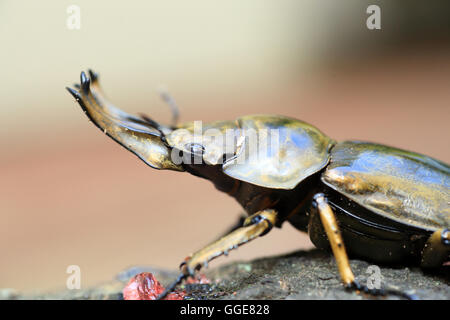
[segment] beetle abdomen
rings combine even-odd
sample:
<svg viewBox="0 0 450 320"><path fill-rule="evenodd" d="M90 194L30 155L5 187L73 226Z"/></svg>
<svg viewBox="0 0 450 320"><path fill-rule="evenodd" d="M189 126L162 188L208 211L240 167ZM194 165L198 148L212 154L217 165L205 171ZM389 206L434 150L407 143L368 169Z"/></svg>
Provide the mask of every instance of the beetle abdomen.
<svg viewBox="0 0 450 320"><path fill-rule="evenodd" d="M376 213L401 223L429 230L450 227L450 169L448 165L426 156L386 146L365 142L350 141L337 144L331 151L331 162L322 176L322 180L325 184L351 199L362 206Z"/></svg>

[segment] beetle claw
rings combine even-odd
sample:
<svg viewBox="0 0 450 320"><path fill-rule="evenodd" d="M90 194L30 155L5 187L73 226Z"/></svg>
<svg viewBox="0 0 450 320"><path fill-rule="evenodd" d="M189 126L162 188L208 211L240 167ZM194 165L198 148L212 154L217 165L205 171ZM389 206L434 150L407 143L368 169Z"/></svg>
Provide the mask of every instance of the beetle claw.
<svg viewBox="0 0 450 320"><path fill-rule="evenodd" d="M99 87L97 74L90 70L87 72L81 72L80 77L80 84L74 87L79 90L67 88L70 94L74 97L88 117L95 125L110 137L130 151L137 155L140 159L153 168L180 171L184 171L183 167L172 162L171 157L170 148L167 144L164 137L165 131L170 132L170 129L162 126L158 129L146 122L117 108L105 99ZM89 73L91 80L86 74Z"/></svg>
<svg viewBox="0 0 450 320"><path fill-rule="evenodd" d="M82 71L80 76L81 88L85 94L88 94L90 89L90 80L86 75L84 71Z"/></svg>
<svg viewBox="0 0 450 320"><path fill-rule="evenodd" d="M91 69L88 69L89 76L91 80L91 81L93 84L97 82L98 80L98 74Z"/></svg>
<svg viewBox="0 0 450 320"><path fill-rule="evenodd" d="M392 295L407 299L408 300L418 300L417 296L413 294L409 294L405 292L395 289L391 288L383 289L370 288L364 285L361 285L358 281L354 280L354 281L346 285L346 289L350 291L358 291L366 293L366 294L378 297L379 296L383 296Z"/></svg>
<svg viewBox="0 0 450 320"><path fill-rule="evenodd" d="M161 300L163 299L179 285L183 280L187 278L187 277L185 274L181 273L174 282L173 282L165 289L163 293L156 298L156 300Z"/></svg>
<svg viewBox="0 0 450 320"><path fill-rule="evenodd" d="M67 91L78 101L80 101L81 97L77 91L69 87L66 87Z"/></svg>

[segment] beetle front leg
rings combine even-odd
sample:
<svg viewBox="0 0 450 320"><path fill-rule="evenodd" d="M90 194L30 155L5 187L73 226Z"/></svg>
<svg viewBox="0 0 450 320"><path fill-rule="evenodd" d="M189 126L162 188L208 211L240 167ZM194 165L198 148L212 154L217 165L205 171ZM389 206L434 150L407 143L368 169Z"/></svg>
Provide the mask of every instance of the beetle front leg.
<svg viewBox="0 0 450 320"><path fill-rule="evenodd" d="M394 289L370 289L366 286L360 285L356 280L350 266L349 261L344 245L343 239L339 229L338 224L333 211L323 194L319 193L314 196L314 205L316 206L319 213L320 219L337 263L338 269L343 283L346 288L350 290L356 290L365 292L376 296L390 294L400 296L409 299L416 299L415 295L411 295Z"/></svg>
<svg viewBox="0 0 450 320"><path fill-rule="evenodd" d="M207 266L208 262L222 255L227 255L230 250L235 249L239 246L244 244L260 236L267 234L272 228L275 225L277 217L277 212L271 209L267 209L262 211L257 212L249 217L245 220L243 226L233 231L203 248L190 255L181 265L181 273L177 280L170 285L157 299L162 299L169 293L174 290L176 286L189 276L194 276L196 271L200 270L202 266Z"/></svg>
<svg viewBox="0 0 450 320"><path fill-rule="evenodd" d="M276 212L273 210L265 210L256 213L246 219L243 226L208 245L202 249L192 254L186 261L182 263L181 268L183 273L189 275L193 275L194 271L198 270L203 266L207 266L208 262L222 255L228 255L229 251L258 237L266 234L272 228L275 223L276 217Z"/></svg>

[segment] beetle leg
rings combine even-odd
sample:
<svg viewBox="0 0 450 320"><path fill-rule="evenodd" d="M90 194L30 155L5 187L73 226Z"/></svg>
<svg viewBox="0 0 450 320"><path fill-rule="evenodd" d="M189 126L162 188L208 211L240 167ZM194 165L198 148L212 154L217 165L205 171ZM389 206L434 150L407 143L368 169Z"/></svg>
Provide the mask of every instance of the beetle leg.
<svg viewBox="0 0 450 320"><path fill-rule="evenodd" d="M427 241L422 252L421 267L428 268L439 267L449 258L450 252L450 229L439 229L432 234Z"/></svg>
<svg viewBox="0 0 450 320"><path fill-rule="evenodd" d="M355 282L355 278L350 266L348 257L345 249L344 244L334 213L329 205L326 200L323 194L317 194L314 198L315 203L317 207L320 217L320 219L324 228L333 253L337 263L339 272L342 280L345 286L351 286Z"/></svg>
<svg viewBox="0 0 450 320"><path fill-rule="evenodd" d="M246 219L243 226L230 233L191 255L181 266L182 272L190 276L193 275L195 270L199 270L203 265L207 265L208 262L222 255L227 255L229 251L258 237L266 234L272 227L275 223L276 217L276 212L273 210L263 210L265 211L258 212Z"/></svg>
<svg viewBox="0 0 450 320"><path fill-rule="evenodd" d="M244 221L246 220L247 216L242 213L239 217L235 222L235 223L230 226L226 231L221 234L220 238L236 230L244 225Z"/></svg>
<svg viewBox="0 0 450 320"><path fill-rule="evenodd" d="M230 250L235 249L239 246L244 244L258 237L266 234L275 225L277 214L275 210L267 209L256 213L246 219L243 226L235 230L223 237L217 240L189 256L180 266L181 270L181 274L157 299L162 299L187 277L192 276L203 266L207 266L208 262L222 255L227 255Z"/></svg>
<svg viewBox="0 0 450 320"><path fill-rule="evenodd" d="M349 261L344 245L343 239L339 229L338 224L333 211L329 205L325 197L322 193L314 195L314 203L317 207L320 218L332 250L334 256L336 260L339 272L342 280L346 288L352 290L364 291L366 293L376 296L390 294L395 295L409 299L416 299L415 296L393 289L370 289L366 286L359 284L356 280L350 266Z"/></svg>

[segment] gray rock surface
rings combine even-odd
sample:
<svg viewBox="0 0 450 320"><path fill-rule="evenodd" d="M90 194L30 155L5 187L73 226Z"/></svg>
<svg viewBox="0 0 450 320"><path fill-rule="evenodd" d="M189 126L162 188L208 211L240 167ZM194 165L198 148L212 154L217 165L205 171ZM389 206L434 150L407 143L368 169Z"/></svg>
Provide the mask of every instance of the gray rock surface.
<svg viewBox="0 0 450 320"><path fill-rule="evenodd" d="M189 293L188 298L197 299L359 299L400 299L393 295L375 298L371 296L346 291L342 286L334 259L330 254L316 250L295 252L287 255L264 258L246 262L235 262L215 268L211 268L205 271L206 276L212 280L213 285L194 285L187 288ZM397 268L380 266L381 282L382 288L392 287L407 293L412 293L421 299L441 299L450 300L450 266L445 266L432 274L423 272L420 268L401 267ZM82 290L60 291L29 296L23 295L11 289L0 289L0 299L122 299L122 288L132 276L141 272L152 272L162 284L166 285L177 276L177 272L158 269L150 267L134 267L118 274L115 279L108 283L102 284L95 287ZM372 264L358 260L351 260L351 266L358 281L362 284L366 284L369 278L375 274L367 269Z"/></svg>

